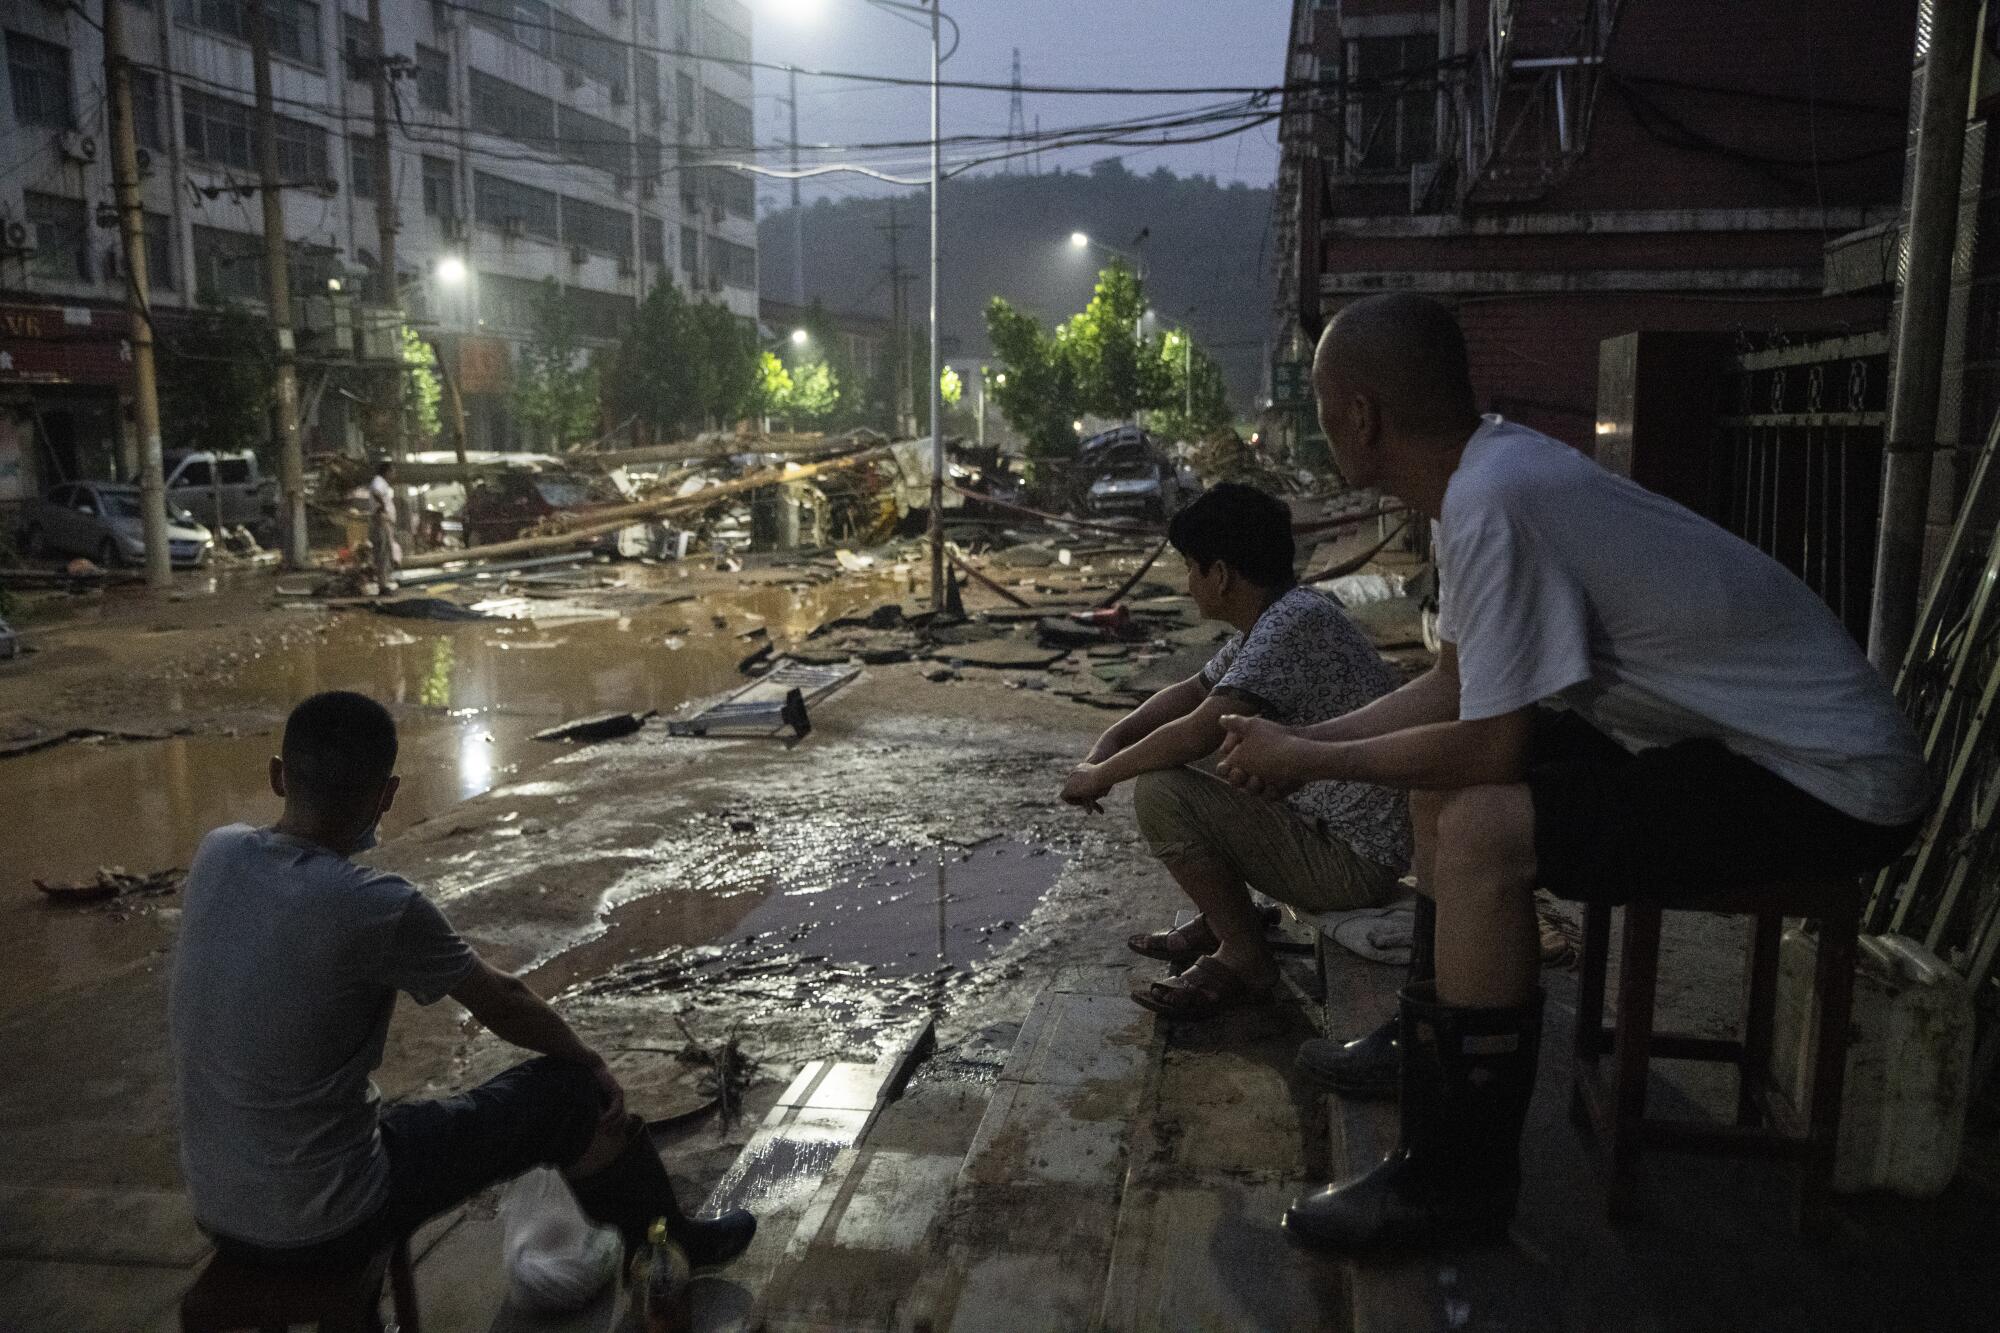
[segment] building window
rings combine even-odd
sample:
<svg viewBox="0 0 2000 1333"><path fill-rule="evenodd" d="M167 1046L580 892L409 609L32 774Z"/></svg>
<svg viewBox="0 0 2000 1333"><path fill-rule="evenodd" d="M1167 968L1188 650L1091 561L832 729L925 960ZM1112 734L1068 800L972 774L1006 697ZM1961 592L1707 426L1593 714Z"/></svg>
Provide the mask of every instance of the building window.
<svg viewBox="0 0 2000 1333"><path fill-rule="evenodd" d="M477 130L547 147L555 136L555 105L550 99L475 69L470 72L470 96L473 127Z"/></svg>
<svg viewBox="0 0 2000 1333"><path fill-rule="evenodd" d="M536 326L537 314L544 290L540 282L481 271L479 275L480 311L484 322L498 329L527 330Z"/></svg>
<svg viewBox="0 0 2000 1333"><path fill-rule="evenodd" d="M564 290L564 301L575 321L579 334L586 338L613 341L621 337L631 323L636 304L631 297L619 294L572 287Z"/></svg>
<svg viewBox="0 0 2000 1333"><path fill-rule="evenodd" d="M551 7L539 0L471 0L472 18L475 23L545 55L551 52L552 24Z"/></svg>
<svg viewBox="0 0 2000 1333"><path fill-rule="evenodd" d="M641 216L641 241L643 258L647 261L658 264L667 264L666 245L666 229L663 221L657 217Z"/></svg>
<svg viewBox="0 0 2000 1333"><path fill-rule="evenodd" d="M70 129L75 125L72 99L68 48L9 30L4 35L15 120L20 124Z"/></svg>
<svg viewBox="0 0 2000 1333"><path fill-rule="evenodd" d="M630 148L626 130L617 124L576 110L565 104L557 107L557 124L559 148L564 156L621 178L629 171Z"/></svg>
<svg viewBox="0 0 2000 1333"><path fill-rule="evenodd" d="M140 147L161 152L165 147L161 114L161 86L157 75L150 71L128 67L129 84L132 102L135 140Z"/></svg>
<svg viewBox="0 0 2000 1333"><path fill-rule="evenodd" d="M517 231L553 242L559 240L558 195L484 172L474 172L475 217L478 222L508 232Z"/></svg>
<svg viewBox="0 0 2000 1333"><path fill-rule="evenodd" d="M747 148L754 147L754 122L750 107L709 88L706 92L704 106L705 126L710 144L717 146Z"/></svg>
<svg viewBox="0 0 2000 1333"><path fill-rule="evenodd" d="M449 60L444 52L420 44L416 48L416 69L415 78L418 101L425 108L448 113L452 106Z"/></svg>
<svg viewBox="0 0 2000 1333"><path fill-rule="evenodd" d="M343 61L347 78L366 82L371 77L376 45L374 27L364 17L343 13L341 17Z"/></svg>
<svg viewBox="0 0 2000 1333"><path fill-rule="evenodd" d="M373 199L377 197L376 157L379 140L373 136L350 134L348 138L350 187L354 196L360 199Z"/></svg>
<svg viewBox="0 0 2000 1333"><path fill-rule="evenodd" d="M322 65L321 8L311 0L266 0L265 11L270 48L275 54L316 69ZM244 0L177 0L176 13L180 22L247 42L250 38L248 3Z"/></svg>
<svg viewBox="0 0 2000 1333"><path fill-rule="evenodd" d="M36 250L27 267L29 277L62 282L87 282L91 280L87 207L83 201L26 190L23 197L26 222L34 234Z"/></svg>
<svg viewBox="0 0 2000 1333"><path fill-rule="evenodd" d="M197 225L193 227L194 286L199 299L210 302L257 302L263 299L261 238L257 235L233 232Z"/></svg>
<svg viewBox="0 0 2000 1333"><path fill-rule="evenodd" d="M182 91L184 143L190 154L209 163L249 171L257 170L253 108L183 87ZM282 179L291 184L315 184L332 179L326 131L322 127L284 115L274 116L279 173Z"/></svg>
<svg viewBox="0 0 2000 1333"><path fill-rule="evenodd" d="M680 230L680 267L691 281L698 270L698 234L694 228L683 226Z"/></svg>
<svg viewBox="0 0 2000 1333"><path fill-rule="evenodd" d="M591 252L627 260L632 256L631 217L623 211L564 196L560 202L562 238L564 242Z"/></svg>
<svg viewBox="0 0 2000 1333"><path fill-rule="evenodd" d="M147 212L143 214L144 241L149 290L173 292L177 287L175 254L170 217L163 214Z"/></svg>
<svg viewBox="0 0 2000 1333"><path fill-rule="evenodd" d="M692 77L684 72L676 72L676 103L681 138L690 138L694 132L696 112L696 85Z"/></svg>
<svg viewBox="0 0 2000 1333"><path fill-rule="evenodd" d="M1395 37L1367 37L1346 41L1347 71L1352 82L1346 101L1347 161L1350 168L1365 171L1395 171L1435 158L1435 125L1437 42L1434 33Z"/></svg>
<svg viewBox="0 0 2000 1333"><path fill-rule="evenodd" d="M711 284L755 291L757 287L756 249L710 236L709 245L711 265Z"/></svg>
<svg viewBox="0 0 2000 1333"><path fill-rule="evenodd" d="M451 160L424 155L421 162L423 199L423 208L426 215L449 220L459 216L456 198L457 172Z"/></svg>
<svg viewBox="0 0 2000 1333"><path fill-rule="evenodd" d="M706 9L700 15L701 54L728 61L747 62L751 59L752 51L751 39Z"/></svg>
<svg viewBox="0 0 2000 1333"><path fill-rule="evenodd" d="M553 58L585 75L610 85L622 86L626 80L625 58L621 46L592 27L560 11L551 15L555 29L551 49Z"/></svg>

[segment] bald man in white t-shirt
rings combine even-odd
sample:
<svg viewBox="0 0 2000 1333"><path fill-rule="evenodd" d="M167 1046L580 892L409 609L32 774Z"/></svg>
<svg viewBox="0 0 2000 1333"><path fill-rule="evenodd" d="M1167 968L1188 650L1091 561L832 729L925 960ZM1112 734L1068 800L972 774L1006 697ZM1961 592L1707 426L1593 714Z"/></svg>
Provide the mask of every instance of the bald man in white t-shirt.
<svg viewBox="0 0 2000 1333"><path fill-rule="evenodd" d="M1931 797L1919 743L1888 688L1829 609L1787 570L1740 539L1536 431L1475 411L1463 336L1449 310L1426 297L1373 296L1346 308L1321 338L1313 374L1321 422L1344 477L1398 495L1435 524L1443 649L1433 670L1368 707L1314 727L1287 729L1267 720L1227 717L1223 768L1236 782L1272 790L1325 779L1373 783L1410 791L1419 886L1436 901L1435 981L1404 990L1396 1040L1332 1054L1329 1064L1390 1048L1401 1065L1403 1131L1400 1149L1374 1170L1295 1202L1285 1225L1308 1242L1345 1250L1491 1236L1504 1231L1519 1192L1519 1140L1533 1084L1541 1018L1534 888L1615 904L1693 884L1752 884L1785 875L1857 875L1892 861L1913 839Z"/></svg>

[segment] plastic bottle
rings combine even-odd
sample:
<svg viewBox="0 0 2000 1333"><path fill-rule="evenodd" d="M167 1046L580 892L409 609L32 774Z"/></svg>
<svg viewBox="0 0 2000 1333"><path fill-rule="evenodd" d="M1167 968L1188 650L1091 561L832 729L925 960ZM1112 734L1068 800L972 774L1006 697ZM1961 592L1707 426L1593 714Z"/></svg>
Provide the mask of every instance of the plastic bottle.
<svg viewBox="0 0 2000 1333"><path fill-rule="evenodd" d="M646 1333L691 1333L693 1327L689 1296L690 1265L683 1251L668 1235L665 1218L654 1220L648 1231L648 1246L635 1262L634 1285L639 1291Z"/></svg>

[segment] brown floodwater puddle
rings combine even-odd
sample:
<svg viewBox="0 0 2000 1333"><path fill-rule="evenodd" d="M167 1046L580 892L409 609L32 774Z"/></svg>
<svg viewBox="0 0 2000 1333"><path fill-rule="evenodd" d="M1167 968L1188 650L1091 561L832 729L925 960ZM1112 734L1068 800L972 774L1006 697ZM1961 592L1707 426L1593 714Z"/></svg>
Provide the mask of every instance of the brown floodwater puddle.
<svg viewBox="0 0 2000 1333"><path fill-rule="evenodd" d="M767 640L743 635L760 627L779 642L799 637L833 615L896 598L902 591L891 578L849 578L814 586L760 584L706 592L696 601L641 603L639 593L678 594L676 580L638 567L620 566L630 588L607 596L612 605L570 619L568 606L540 605L553 619L446 622L398 619L357 611L340 616L321 636L258 657L221 683L182 686L160 702L162 715L237 709L280 717L297 700L323 689L357 689L383 701L397 714L402 743L400 795L380 830L385 839L458 803L526 773L570 747L531 740L535 732L567 719L608 711L668 711L743 683L736 664ZM138 873L187 864L203 833L229 821L265 822L278 814L266 771L279 739L275 730L248 736L199 735L130 743L67 744L0 763L0 865L7 881L3 901L42 910L30 880L83 880L100 866L121 865Z"/></svg>

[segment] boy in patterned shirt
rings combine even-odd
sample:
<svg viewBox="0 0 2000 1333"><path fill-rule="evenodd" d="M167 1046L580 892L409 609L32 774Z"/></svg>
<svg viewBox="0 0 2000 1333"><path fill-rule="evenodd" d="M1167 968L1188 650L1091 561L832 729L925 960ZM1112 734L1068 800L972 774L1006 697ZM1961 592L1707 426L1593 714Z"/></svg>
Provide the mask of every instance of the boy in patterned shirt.
<svg viewBox="0 0 2000 1333"><path fill-rule="evenodd" d="M1268 998L1276 973L1249 887L1308 912L1375 906L1392 896L1412 854L1406 802L1401 794L1363 783L1325 782L1304 784L1281 802L1267 801L1190 765L1213 756L1223 742L1222 716L1252 713L1293 727L1342 716L1394 690L1397 681L1371 644L1331 599L1296 582L1290 512L1277 498L1245 485L1224 482L1173 516L1168 539L1187 564L1188 591L1204 617L1221 620L1237 630L1200 673L1160 691L1105 731L1061 788L1064 801L1094 811L1117 783L1133 778L1136 820L1153 853L1202 913L1186 927L1130 937L1128 946L1145 957L1192 964L1177 977L1146 983L1132 992L1136 1003L1172 1017L1197 1018Z"/></svg>

